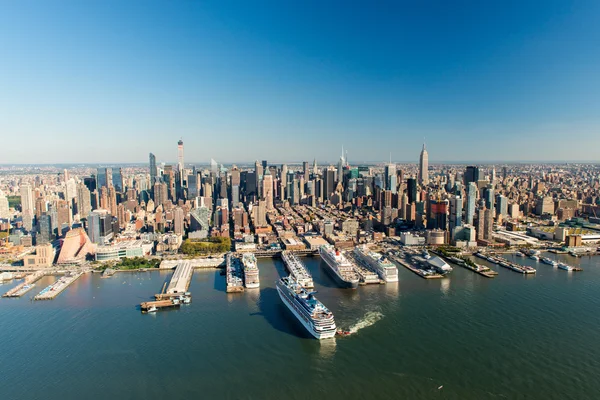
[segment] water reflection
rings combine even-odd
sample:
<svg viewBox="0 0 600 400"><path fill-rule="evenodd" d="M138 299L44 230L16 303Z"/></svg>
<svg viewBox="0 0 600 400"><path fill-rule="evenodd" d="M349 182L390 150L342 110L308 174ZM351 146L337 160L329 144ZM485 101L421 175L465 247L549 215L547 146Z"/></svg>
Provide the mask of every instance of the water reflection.
<svg viewBox="0 0 600 400"><path fill-rule="evenodd" d="M319 359L325 361L323 360L328 360L332 359L335 354L337 345L336 338L323 339L319 341Z"/></svg>
<svg viewBox="0 0 600 400"><path fill-rule="evenodd" d="M448 278L443 278L441 279L440 280L440 289L443 295L444 294L446 296L448 295L450 288L450 284L451 280Z"/></svg>
<svg viewBox="0 0 600 400"><path fill-rule="evenodd" d="M249 308L250 313L251 312L255 312L259 311L258 303L260 299L260 289L258 288L255 288L251 289L246 289L244 293L244 296Z"/></svg>
<svg viewBox="0 0 600 400"><path fill-rule="evenodd" d="M399 293L399 289L400 283L398 282L390 282L385 284L385 293L390 297L398 297Z"/></svg>

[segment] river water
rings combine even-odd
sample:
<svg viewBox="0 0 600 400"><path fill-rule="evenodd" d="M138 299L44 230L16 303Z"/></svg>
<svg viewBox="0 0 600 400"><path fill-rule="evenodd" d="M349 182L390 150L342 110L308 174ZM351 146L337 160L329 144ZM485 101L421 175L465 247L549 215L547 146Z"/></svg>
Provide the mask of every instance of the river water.
<svg viewBox="0 0 600 400"><path fill-rule="evenodd" d="M259 260L261 289L240 294L225 294L225 279L215 270L196 270L190 288L194 301L178 310L142 315L137 306L159 291L172 272L119 272L107 280L94 273L83 276L53 301L31 302L31 297L56 278L45 277L22 299L0 299L0 360L2 381L0 399L237 399L561 399L600 399L600 257L575 259L566 255L559 258L586 269L582 272L566 272L538 262L536 276L525 276L494 265L500 274L492 280L456 266L449 279L425 280L403 268L399 269L400 283L360 287L356 290L338 289L322 268L318 257L304 259L315 280L317 298L333 311L338 326L354 331L352 336L318 342L308 336L279 300L274 281L285 272L281 260ZM534 260L514 258L518 263L535 265ZM14 286L15 282L0 286L2 294Z"/></svg>

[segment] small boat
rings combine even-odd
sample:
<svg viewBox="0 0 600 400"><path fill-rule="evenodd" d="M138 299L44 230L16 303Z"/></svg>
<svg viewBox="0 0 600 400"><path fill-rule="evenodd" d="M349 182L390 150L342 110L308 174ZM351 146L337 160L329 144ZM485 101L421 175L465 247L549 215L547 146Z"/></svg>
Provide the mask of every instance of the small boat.
<svg viewBox="0 0 600 400"><path fill-rule="evenodd" d="M536 255L531 255L530 258L535 261L537 262L539 261L539 257Z"/></svg>
<svg viewBox="0 0 600 400"><path fill-rule="evenodd" d="M157 307L156 307L153 305L147 309L147 313L152 313L157 311Z"/></svg>
<svg viewBox="0 0 600 400"><path fill-rule="evenodd" d="M517 253L516 251L516 256L521 257L525 257L525 256L522 252L518 251Z"/></svg>
<svg viewBox="0 0 600 400"><path fill-rule="evenodd" d="M342 336L347 336L351 335L351 332L350 331L346 331L341 329L339 329L335 332L339 335Z"/></svg>

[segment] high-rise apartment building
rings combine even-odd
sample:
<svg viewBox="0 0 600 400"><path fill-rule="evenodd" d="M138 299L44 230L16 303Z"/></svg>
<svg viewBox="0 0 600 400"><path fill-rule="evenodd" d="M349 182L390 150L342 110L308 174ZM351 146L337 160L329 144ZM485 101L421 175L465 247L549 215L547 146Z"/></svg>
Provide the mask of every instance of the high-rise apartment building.
<svg viewBox="0 0 600 400"><path fill-rule="evenodd" d="M176 207L173 211L173 217L174 233L179 235L183 235L184 233L184 218L185 214L183 209L180 207Z"/></svg>
<svg viewBox="0 0 600 400"><path fill-rule="evenodd" d="M465 218L466 224L472 225L473 224L476 206L477 192L477 187L475 182L469 182L467 186L467 191L466 195L467 199L465 207Z"/></svg>
<svg viewBox="0 0 600 400"><path fill-rule="evenodd" d="M449 228L450 232L453 232L454 228L462 226L462 221L463 201L461 197L457 195L450 197L450 215Z"/></svg>

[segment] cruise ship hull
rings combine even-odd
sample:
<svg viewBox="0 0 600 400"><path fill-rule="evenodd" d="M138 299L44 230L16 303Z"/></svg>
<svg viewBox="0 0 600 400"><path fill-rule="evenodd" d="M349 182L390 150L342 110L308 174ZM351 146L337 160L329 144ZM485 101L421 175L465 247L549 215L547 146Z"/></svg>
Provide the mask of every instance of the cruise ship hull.
<svg viewBox="0 0 600 400"><path fill-rule="evenodd" d="M329 264L325 259L322 259L322 261L325 266L325 270L335 281L338 286L342 288L349 288L354 289L358 288L359 284L358 280L354 282L351 281L347 281L343 279L338 274Z"/></svg>
<svg viewBox="0 0 600 400"><path fill-rule="evenodd" d="M335 324L333 325L333 329L324 332L320 332L314 329L313 326L308 323L304 320L290 303L286 296L283 294L281 289L277 286L277 290L280 298L287 308L294 316L297 321L314 337L320 340L324 339L333 338L336 333Z"/></svg>

